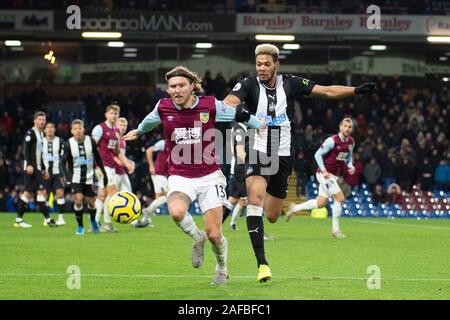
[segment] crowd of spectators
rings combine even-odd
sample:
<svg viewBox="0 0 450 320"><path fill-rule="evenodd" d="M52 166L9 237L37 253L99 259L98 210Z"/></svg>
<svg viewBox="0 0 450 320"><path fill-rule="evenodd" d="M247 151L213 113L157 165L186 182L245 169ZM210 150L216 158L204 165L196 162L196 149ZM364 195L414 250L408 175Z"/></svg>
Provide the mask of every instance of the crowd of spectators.
<svg viewBox="0 0 450 320"><path fill-rule="evenodd" d="M401 77L383 78L374 79L379 85L379 94L367 97L358 97L337 101L299 97L296 102L297 116L295 122L294 138L296 151L294 168L298 181L297 195L304 194L306 181L315 174L316 167L314 153L327 136L337 133L339 121L346 116L351 116L355 121L354 136L356 143L353 160L356 171L355 175L344 174L342 184L350 190L356 190L362 183L366 183L378 201L396 201L396 194L402 191L410 191L414 184L423 190L449 190L450 186L450 128L450 90L443 85L411 91L404 87ZM66 140L70 134L70 122L78 115L47 110L52 94L38 86L24 90L20 95L8 94L0 104L0 211L13 210L15 202L23 187L23 135L32 125L32 115L37 109L46 111L50 120L55 122L58 135ZM143 89L122 93L89 91L78 98L85 106L84 119L86 123L86 132L90 133L94 125L103 121L105 107L115 100L121 107L121 115L128 119L130 128L135 128L140 121L166 93L157 88L151 93ZM128 143L127 155L137 163L136 173L131 176L132 185L144 195L151 193L151 186L144 154L145 149L164 136L160 128L142 137L140 143ZM227 81L221 73L213 76L208 71L203 78L205 93L223 99L242 75L237 75ZM324 85L342 83L342 75L335 75L320 83ZM363 77L354 77L349 81L354 85L370 79ZM313 81L317 77L309 76Z"/></svg>
<svg viewBox="0 0 450 320"><path fill-rule="evenodd" d="M366 8L374 2L367 0L356 1L348 0L235 0L199 0L193 1L171 0L59 0L2 0L0 4L0 9L44 9L51 10L56 9L65 10L68 5L75 4L90 10L144 10L164 12L225 12L229 13L240 12L267 12L312 13L357 14L366 14ZM450 14L450 8L448 1L428 0L382 0L376 2L384 14L445 15Z"/></svg>

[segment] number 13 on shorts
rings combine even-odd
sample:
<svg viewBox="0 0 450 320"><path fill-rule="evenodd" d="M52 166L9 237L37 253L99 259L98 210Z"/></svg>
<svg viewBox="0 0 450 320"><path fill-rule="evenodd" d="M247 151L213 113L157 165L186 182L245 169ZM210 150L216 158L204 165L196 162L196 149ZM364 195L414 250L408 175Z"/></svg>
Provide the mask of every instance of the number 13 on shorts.
<svg viewBox="0 0 450 320"><path fill-rule="evenodd" d="M226 198L226 194L224 186L221 184L215 184L216 193L218 198L222 200L225 200Z"/></svg>

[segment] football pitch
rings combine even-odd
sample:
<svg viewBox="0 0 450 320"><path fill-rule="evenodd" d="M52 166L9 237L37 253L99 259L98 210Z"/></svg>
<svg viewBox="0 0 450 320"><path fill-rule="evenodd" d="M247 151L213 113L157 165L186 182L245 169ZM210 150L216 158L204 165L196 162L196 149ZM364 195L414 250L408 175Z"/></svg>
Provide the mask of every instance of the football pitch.
<svg viewBox="0 0 450 320"><path fill-rule="evenodd" d="M191 241L167 216L154 216L154 228L134 229L127 225L116 225L121 232L114 234L86 234L81 237L75 235L75 217L68 214L64 215L68 225L53 229L42 226L42 216L28 213L24 219L34 227L30 229L17 229L12 227L14 216L3 212L0 216L0 299L156 299L169 300L182 299L221 300L255 299L450 299L450 220L426 220L366 218L342 218L341 226L348 239L338 241L330 236L331 220L294 216L288 224L282 218L275 224L265 223L267 232L278 239L264 242L273 278L268 284L256 283L257 267L243 217L238 220L238 231L231 232L225 224L224 232L229 241L228 261L230 278L227 286L215 287L210 284L213 275L215 263L210 244L205 245L205 264L197 270L190 265ZM73 275L69 270L80 270L79 289L73 289ZM194 217L198 225L204 227L200 216ZM88 218L85 214L85 228L88 224Z"/></svg>

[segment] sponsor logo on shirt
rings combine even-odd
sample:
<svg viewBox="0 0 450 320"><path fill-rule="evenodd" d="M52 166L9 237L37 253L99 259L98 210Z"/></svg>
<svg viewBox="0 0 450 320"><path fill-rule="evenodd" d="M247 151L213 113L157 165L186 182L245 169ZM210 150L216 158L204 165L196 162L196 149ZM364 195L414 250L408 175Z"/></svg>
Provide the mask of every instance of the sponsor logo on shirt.
<svg viewBox="0 0 450 320"><path fill-rule="evenodd" d="M176 144L191 144L200 143L201 141L201 136L202 132L201 127L195 127L193 128L176 128L174 129L175 141ZM208 116L209 118L209 113Z"/></svg>
<svg viewBox="0 0 450 320"><path fill-rule="evenodd" d="M276 126L280 125L287 120L287 116L285 113L278 116L274 118L262 112L260 112L257 114L257 118L262 119L264 119L268 126Z"/></svg>

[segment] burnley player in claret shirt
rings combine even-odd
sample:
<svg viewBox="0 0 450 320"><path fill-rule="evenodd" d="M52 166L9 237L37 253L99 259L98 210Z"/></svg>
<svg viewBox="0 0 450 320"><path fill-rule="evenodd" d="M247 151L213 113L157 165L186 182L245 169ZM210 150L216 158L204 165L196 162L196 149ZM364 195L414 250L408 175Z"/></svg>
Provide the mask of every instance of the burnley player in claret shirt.
<svg viewBox="0 0 450 320"><path fill-rule="evenodd" d="M123 139L128 140L134 140L162 123L167 135L166 143L169 154L168 203L169 213L179 228L193 239L192 256L192 264L196 269L203 264L204 256L204 243L209 239L216 258L216 268L212 284L217 285L225 284L228 278L227 261L227 240L222 234L222 208L227 198L226 193L226 179L221 170L215 154L215 140L216 132L214 128L216 121L231 122L235 120L247 122L250 127L262 129L263 125L256 117L252 116L242 107L236 109L227 105L211 96L198 96L201 91L201 81L197 74L184 67L178 66L167 73L166 78L170 98L160 99L154 109L139 125L137 129L129 132ZM197 199L203 215L206 232L198 228L188 210L192 202Z"/></svg>

